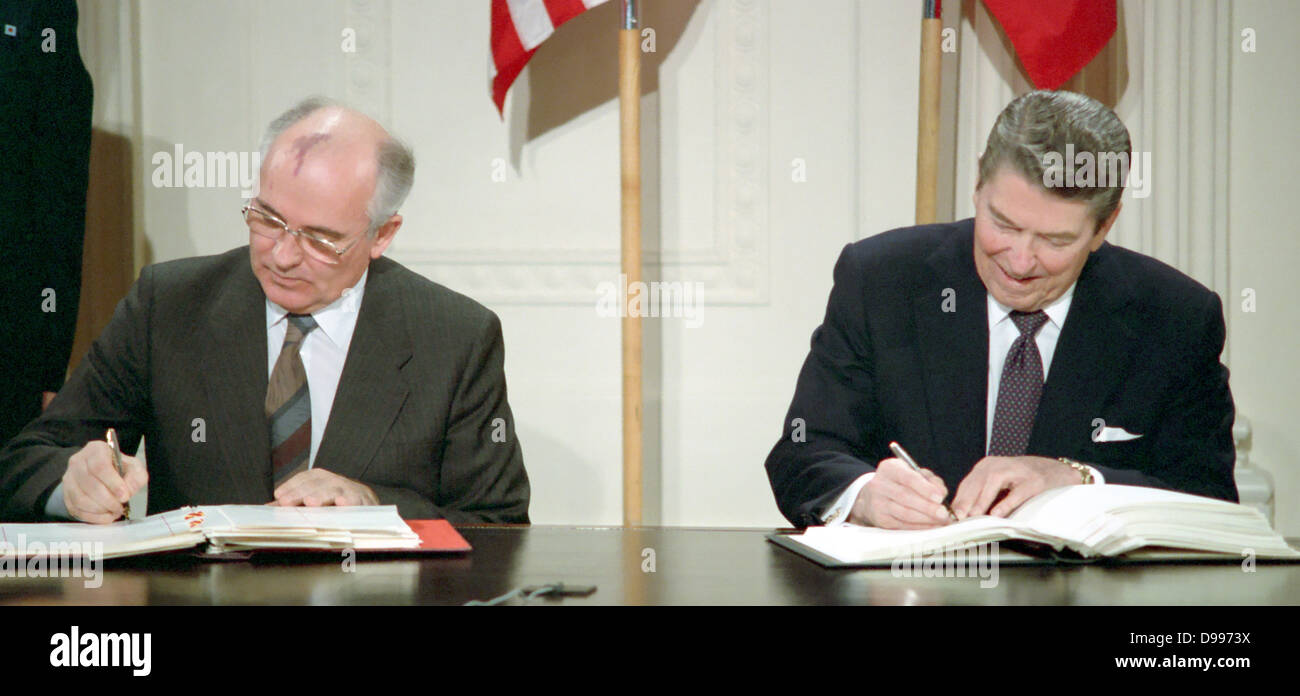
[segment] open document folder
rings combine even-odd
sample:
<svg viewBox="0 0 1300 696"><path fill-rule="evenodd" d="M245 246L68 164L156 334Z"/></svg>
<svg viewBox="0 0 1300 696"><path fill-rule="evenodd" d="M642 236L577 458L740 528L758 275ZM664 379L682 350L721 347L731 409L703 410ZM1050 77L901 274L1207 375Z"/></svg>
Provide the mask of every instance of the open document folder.
<svg viewBox="0 0 1300 696"><path fill-rule="evenodd" d="M401 519L395 506L289 507L250 505L191 506L133 521L122 521L107 525L69 523L0 524L0 555L34 556L96 550L104 559L194 547L206 543L213 553L267 549L290 550L327 550L354 549L360 551L467 551L470 547L445 520L407 522Z"/></svg>
<svg viewBox="0 0 1300 696"><path fill-rule="evenodd" d="M1007 518L981 516L927 530L890 530L852 525L808 528L802 535L772 535L769 539L827 566L888 565L894 560L968 549L995 542L1018 541L1085 559L1111 557L1158 560L1216 558L1240 560L1248 556L1263 560L1300 560L1300 552L1293 550L1256 509L1220 500L1154 488L1110 484L1094 486L1071 486L1052 489L1030 499Z"/></svg>

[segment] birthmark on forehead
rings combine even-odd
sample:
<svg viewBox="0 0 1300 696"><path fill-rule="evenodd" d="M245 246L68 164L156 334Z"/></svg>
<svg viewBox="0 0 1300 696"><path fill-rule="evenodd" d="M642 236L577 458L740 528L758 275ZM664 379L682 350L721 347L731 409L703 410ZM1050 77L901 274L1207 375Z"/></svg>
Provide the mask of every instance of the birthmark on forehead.
<svg viewBox="0 0 1300 696"><path fill-rule="evenodd" d="M319 132L308 135L301 136L295 139L292 145L292 149L296 154L296 165L293 173L296 177L303 164L305 156L309 150L317 144L329 138L328 134Z"/></svg>

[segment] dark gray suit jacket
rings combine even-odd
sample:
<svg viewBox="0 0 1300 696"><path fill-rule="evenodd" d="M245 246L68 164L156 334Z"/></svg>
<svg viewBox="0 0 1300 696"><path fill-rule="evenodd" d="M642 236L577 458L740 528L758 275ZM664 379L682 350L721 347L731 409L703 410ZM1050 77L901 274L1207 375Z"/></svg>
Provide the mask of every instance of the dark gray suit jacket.
<svg viewBox="0 0 1300 696"><path fill-rule="evenodd" d="M951 494L985 453L989 338L986 290L974 266L973 220L892 230L846 246L834 270L834 285L823 324L816 330L779 440L765 463L780 511L797 526L820 524L819 515L854 480L891 455L887 443L896 439L923 465L942 477ZM1072 458L1095 466L1110 483L1151 486L1236 501L1232 431L1234 412L1226 368L1219 361L1226 337L1220 297L1182 273L1150 257L1105 243L1084 264L1047 376L1027 449L1029 455ZM1128 441L1100 442L1093 438L1103 425L1143 436ZM803 432L794 432L793 420L802 418Z"/></svg>
<svg viewBox="0 0 1300 696"><path fill-rule="evenodd" d="M247 246L220 255L179 260L147 267L117 309L112 320L49 408L0 452L0 520L41 519L47 497L66 471L67 459L89 440L102 439L108 427L117 427L127 453L135 451L142 435L147 439L150 513L195 504L262 504L273 499L268 427L263 405L267 387L266 297L251 269ZM383 257L372 261L355 330L314 465L372 487L382 504L395 504L405 518L444 517L454 522L526 522L530 490L507 399L500 320L486 308Z"/></svg>

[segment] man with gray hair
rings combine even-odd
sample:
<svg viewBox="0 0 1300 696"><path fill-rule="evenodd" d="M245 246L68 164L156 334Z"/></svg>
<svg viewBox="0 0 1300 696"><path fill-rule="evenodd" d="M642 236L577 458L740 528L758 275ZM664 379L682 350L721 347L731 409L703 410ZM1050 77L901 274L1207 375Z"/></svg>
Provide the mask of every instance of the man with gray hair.
<svg viewBox="0 0 1300 696"><path fill-rule="evenodd" d="M413 184L414 160L408 149L367 116L327 100L309 98L273 121L262 144L263 158L257 195L241 210L251 244L220 255L166 262L145 269L77 370L44 413L0 451L0 520L72 519L101 524L120 519L132 494L147 486L150 513L196 504L356 505L394 504L405 518L443 517L455 522L528 522L529 485L507 400L500 321L485 307L382 257L404 220L397 212ZM143 435L148 444L148 472L136 457L125 455L119 476L104 435L115 427L127 455L134 453Z"/></svg>
<svg viewBox="0 0 1300 696"><path fill-rule="evenodd" d="M798 526L847 523L922 530L976 515L1006 516L1035 494L1064 485L1128 484L1164 488L1235 501L1232 399L1226 369L1220 362L1226 330L1219 296L1168 265L1104 241L1120 210L1131 150L1127 129L1109 108L1083 95L1038 90L1015 99L998 118L980 159L974 219L888 231L844 247L823 324L815 331L779 441L765 463L781 513ZM891 452L891 441L909 451L920 472Z"/></svg>

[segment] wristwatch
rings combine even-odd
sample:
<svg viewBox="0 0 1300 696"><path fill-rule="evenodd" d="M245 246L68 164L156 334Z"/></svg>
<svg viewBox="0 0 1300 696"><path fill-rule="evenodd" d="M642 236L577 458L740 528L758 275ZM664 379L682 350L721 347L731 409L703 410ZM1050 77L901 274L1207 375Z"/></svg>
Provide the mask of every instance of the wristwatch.
<svg viewBox="0 0 1300 696"><path fill-rule="evenodd" d="M1074 468L1081 476L1083 485L1090 485L1094 483L1094 479L1090 468L1074 460L1063 457L1058 457L1058 460Z"/></svg>

